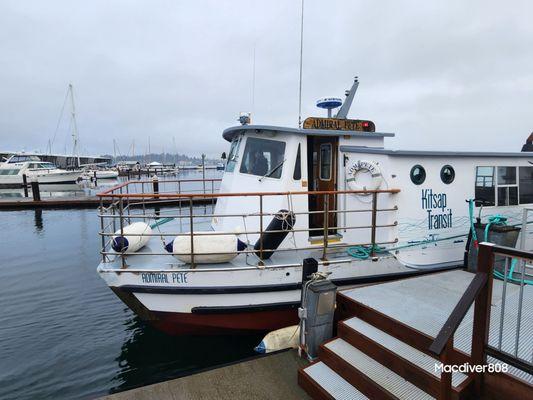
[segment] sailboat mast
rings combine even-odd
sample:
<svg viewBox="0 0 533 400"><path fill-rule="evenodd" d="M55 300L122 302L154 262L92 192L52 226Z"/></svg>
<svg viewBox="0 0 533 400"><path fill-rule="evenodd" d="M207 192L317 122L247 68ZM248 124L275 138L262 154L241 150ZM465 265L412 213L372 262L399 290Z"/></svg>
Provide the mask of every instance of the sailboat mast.
<svg viewBox="0 0 533 400"><path fill-rule="evenodd" d="M72 128L73 148L73 152L76 157L77 161L77 167L79 167L81 163L80 164L79 149L78 150L79 143L79 139L76 120L75 104L74 99L73 86L70 82L69 89L71 101L71 108Z"/></svg>

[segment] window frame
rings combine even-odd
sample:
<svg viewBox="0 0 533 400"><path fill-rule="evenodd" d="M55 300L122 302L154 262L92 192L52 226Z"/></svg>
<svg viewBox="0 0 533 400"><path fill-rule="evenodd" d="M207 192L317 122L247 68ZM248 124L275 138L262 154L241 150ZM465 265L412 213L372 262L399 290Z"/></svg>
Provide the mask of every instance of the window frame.
<svg viewBox="0 0 533 400"><path fill-rule="evenodd" d="M524 169L529 168L533 170L533 165L529 166L525 165L520 165L518 166L517 167L517 173L518 193L518 203L519 205L524 204L533 204L533 200L532 202L521 202L521 198L522 192L521 194L520 173L521 169L524 168Z"/></svg>
<svg viewBox="0 0 533 400"><path fill-rule="evenodd" d="M287 142L284 140L276 140L268 138L259 137L253 136L247 136L243 151L242 157L238 166L238 173L245 175L248 175L266 179L274 179L279 180L283 179L283 174L285 161L287 161L286 154L287 146ZM260 175L252 173L242 171L243 165L244 160L245 162L247 147L250 140L268 141L277 143L282 144L283 153L282 154L281 161L274 165L270 165L265 175ZM274 170L272 169L279 166L276 170L276 175L279 170L279 176L276 176L273 174L267 177L266 174ZM271 164L273 164L271 159L267 161Z"/></svg>
<svg viewBox="0 0 533 400"><path fill-rule="evenodd" d="M240 146L242 139L242 135L239 135L239 136L233 139L231 143L230 150L228 153L228 156L224 170L224 172L233 173L237 164L239 161L239 156ZM229 169L230 163L232 163L231 166L232 166L230 171ZM232 153L233 148L234 149L236 150Z"/></svg>
<svg viewBox="0 0 533 400"><path fill-rule="evenodd" d="M319 161L318 165L319 171L319 179L322 181L331 181L332 179L333 155L333 148L332 143L321 143L319 149ZM330 156L329 165L329 178L325 179L322 175L322 164L323 166L322 159L322 148L327 148L325 147L329 147Z"/></svg>
<svg viewBox="0 0 533 400"><path fill-rule="evenodd" d="M427 173L425 169L422 165L418 164L415 164L411 169L409 174L411 182L416 185L418 186L422 185L425 181L427 177ZM423 173L423 179L419 182L415 182L415 180L413 178L413 173L415 169L416 168L420 168Z"/></svg>
<svg viewBox="0 0 533 400"><path fill-rule="evenodd" d="M301 154L301 143L298 143L297 153L296 158L295 164L293 172L293 180L296 181L300 181L302 178Z"/></svg>
<svg viewBox="0 0 533 400"><path fill-rule="evenodd" d="M442 167L440 171L440 178L443 183L447 185L448 185L454 182L456 175L455 170L452 165L448 164L447 164L443 166ZM449 182L445 181L444 176L444 171L446 168L450 169L451 173L451 179Z"/></svg>

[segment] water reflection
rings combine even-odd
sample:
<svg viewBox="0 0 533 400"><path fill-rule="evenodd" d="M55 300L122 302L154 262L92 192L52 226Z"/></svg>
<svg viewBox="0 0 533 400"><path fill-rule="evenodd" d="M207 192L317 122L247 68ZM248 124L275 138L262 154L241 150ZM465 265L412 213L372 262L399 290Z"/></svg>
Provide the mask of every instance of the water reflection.
<svg viewBox="0 0 533 400"><path fill-rule="evenodd" d="M39 208L34 210L34 224L37 232L40 233L43 231L43 222L42 209Z"/></svg>
<svg viewBox="0 0 533 400"><path fill-rule="evenodd" d="M41 197L53 197L70 196L81 195L85 194L85 192L82 185L74 183L72 184L52 184L40 185L40 191ZM0 189L0 198L21 198L25 197L24 188L12 188L10 189ZM31 189L28 189L28 197L32 199L32 194Z"/></svg>
<svg viewBox="0 0 533 400"><path fill-rule="evenodd" d="M127 390L133 388L179 377L205 368L223 364L255 355L253 349L261 339L263 335L229 336L170 336L156 330L135 316L127 319L124 323L124 328L128 335L116 360L118 367L116 374L113 378L111 393Z"/></svg>

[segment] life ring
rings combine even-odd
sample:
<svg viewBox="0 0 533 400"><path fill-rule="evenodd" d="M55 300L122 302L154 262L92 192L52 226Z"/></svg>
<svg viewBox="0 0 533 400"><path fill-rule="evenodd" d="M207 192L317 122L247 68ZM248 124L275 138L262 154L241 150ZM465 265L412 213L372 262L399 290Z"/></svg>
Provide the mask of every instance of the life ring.
<svg viewBox="0 0 533 400"><path fill-rule="evenodd" d="M380 170L376 162L369 161L363 160L359 160L352 164L347 164L346 169L346 181L351 191L352 190L376 190L380 188L383 178ZM364 185L360 183L360 179L357 178L357 175L361 172L365 172L371 175L371 181L368 185Z"/></svg>

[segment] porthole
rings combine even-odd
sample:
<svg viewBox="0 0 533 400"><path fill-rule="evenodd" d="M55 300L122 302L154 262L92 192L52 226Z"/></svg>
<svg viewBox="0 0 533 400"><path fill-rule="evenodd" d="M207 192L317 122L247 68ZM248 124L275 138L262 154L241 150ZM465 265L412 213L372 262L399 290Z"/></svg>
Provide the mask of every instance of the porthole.
<svg viewBox="0 0 533 400"><path fill-rule="evenodd" d="M412 167L410 174L411 180L414 184L419 185L421 185L425 180L426 176L426 172L424 168L420 165L416 165Z"/></svg>
<svg viewBox="0 0 533 400"><path fill-rule="evenodd" d="M455 172L453 167L449 165L446 165L442 167L440 174L441 179L443 183L448 184L452 183L454 180L455 176Z"/></svg>

